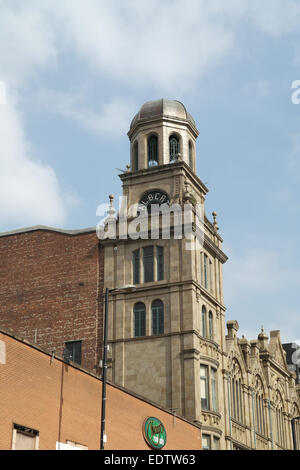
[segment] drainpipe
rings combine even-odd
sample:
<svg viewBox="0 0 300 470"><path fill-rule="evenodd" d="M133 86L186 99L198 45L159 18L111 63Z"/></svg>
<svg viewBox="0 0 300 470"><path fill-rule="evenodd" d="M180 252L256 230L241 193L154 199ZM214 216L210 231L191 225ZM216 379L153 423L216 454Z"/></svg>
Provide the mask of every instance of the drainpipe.
<svg viewBox="0 0 300 470"><path fill-rule="evenodd" d="M106 406L106 392L107 370L107 344L108 322L108 308L109 294L110 290L106 288L105 299L105 304L104 327L104 334L103 355L102 378L102 407L101 412L102 410L101 417L101 435L100 450L104 450L106 440L105 433Z"/></svg>

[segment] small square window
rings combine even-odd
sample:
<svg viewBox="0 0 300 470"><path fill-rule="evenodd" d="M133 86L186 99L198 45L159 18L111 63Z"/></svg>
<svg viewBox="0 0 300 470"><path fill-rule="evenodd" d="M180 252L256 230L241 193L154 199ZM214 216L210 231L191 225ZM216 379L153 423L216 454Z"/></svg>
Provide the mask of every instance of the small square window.
<svg viewBox="0 0 300 470"><path fill-rule="evenodd" d="M39 432L33 429L20 425L14 424L13 433L12 450L38 450L39 438Z"/></svg>
<svg viewBox="0 0 300 470"><path fill-rule="evenodd" d="M73 362L79 365L81 365L82 353L82 341L75 341L71 342L66 342L65 345L64 357L65 359Z"/></svg>

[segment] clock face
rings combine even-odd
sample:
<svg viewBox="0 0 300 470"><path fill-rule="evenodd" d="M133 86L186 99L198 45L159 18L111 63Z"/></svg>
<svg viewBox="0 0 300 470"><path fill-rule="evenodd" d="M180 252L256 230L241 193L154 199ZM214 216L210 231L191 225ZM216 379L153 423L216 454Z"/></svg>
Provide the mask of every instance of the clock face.
<svg viewBox="0 0 300 470"><path fill-rule="evenodd" d="M147 192L142 198L140 201L139 205L139 209L142 210L146 208L148 212L149 214L151 210L151 205L156 205L169 204L169 199L168 195L164 192L159 190L155 190L153 191Z"/></svg>

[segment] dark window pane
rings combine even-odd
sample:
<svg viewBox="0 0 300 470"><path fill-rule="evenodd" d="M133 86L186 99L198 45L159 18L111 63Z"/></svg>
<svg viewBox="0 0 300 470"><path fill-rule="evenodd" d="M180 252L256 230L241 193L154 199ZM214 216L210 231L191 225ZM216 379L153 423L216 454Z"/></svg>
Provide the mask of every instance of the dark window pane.
<svg viewBox="0 0 300 470"><path fill-rule="evenodd" d="M154 273L153 260L154 262L153 255L153 246L149 247L147 247L143 249L143 254L144 274L144 282L153 282L154 280Z"/></svg>
<svg viewBox="0 0 300 470"><path fill-rule="evenodd" d="M207 290L208 287L208 259L207 255L204 254L204 285Z"/></svg>
<svg viewBox="0 0 300 470"><path fill-rule="evenodd" d="M158 138L155 136L151 136L148 141L148 166L150 167L159 165L158 164Z"/></svg>
<svg viewBox="0 0 300 470"><path fill-rule="evenodd" d="M134 148L134 170L137 171L139 170L139 153L138 144L136 141Z"/></svg>
<svg viewBox="0 0 300 470"><path fill-rule="evenodd" d="M137 250L133 252L133 284L139 284L140 282L140 250Z"/></svg>
<svg viewBox="0 0 300 470"><path fill-rule="evenodd" d="M180 151L180 148L179 141L175 136L171 136L169 140L170 148L170 162L176 161L177 160L177 156Z"/></svg>
<svg viewBox="0 0 300 470"><path fill-rule="evenodd" d="M212 339L213 339L213 316L211 310L209 313L209 338Z"/></svg>
<svg viewBox="0 0 300 470"><path fill-rule="evenodd" d="M139 303L135 305L134 310L134 335L135 337L139 337L146 336L146 309L144 304L143 303Z"/></svg>
<svg viewBox="0 0 300 470"><path fill-rule="evenodd" d="M82 346L82 342L80 341L76 341L72 342L67 342L66 344L66 348L69 353L69 357L71 361L75 363L80 365L81 364L81 360L82 352L81 353Z"/></svg>
<svg viewBox="0 0 300 470"><path fill-rule="evenodd" d="M206 309L204 305L202 308L202 335L203 337L207 337L207 328L206 313Z"/></svg>
<svg viewBox="0 0 300 470"><path fill-rule="evenodd" d="M189 144L189 164L190 168L193 168L193 154L192 145L190 141Z"/></svg>
<svg viewBox="0 0 300 470"><path fill-rule="evenodd" d="M160 281L164 279L164 251L163 247L157 247L157 280Z"/></svg>
<svg viewBox="0 0 300 470"><path fill-rule="evenodd" d="M162 334L164 333L164 306L162 301L158 300L157 300L152 303L152 333L153 335Z"/></svg>

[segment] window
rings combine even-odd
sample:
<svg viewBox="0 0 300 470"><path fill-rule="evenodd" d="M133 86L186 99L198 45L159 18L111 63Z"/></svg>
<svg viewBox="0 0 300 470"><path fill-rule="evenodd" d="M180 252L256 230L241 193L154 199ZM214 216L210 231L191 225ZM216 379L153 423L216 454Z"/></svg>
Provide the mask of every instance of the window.
<svg viewBox="0 0 300 470"><path fill-rule="evenodd" d="M175 136L171 136L169 140L170 152L170 162L173 162L177 160L178 153L180 153L180 146L178 138Z"/></svg>
<svg viewBox="0 0 300 470"><path fill-rule="evenodd" d="M300 418L299 420L300 412L297 403L293 403L292 416L292 423L291 421L292 427L292 434L294 446L294 450L300 450Z"/></svg>
<svg viewBox="0 0 300 470"><path fill-rule="evenodd" d="M157 136L153 135L148 139L148 167L158 166L158 140Z"/></svg>
<svg viewBox="0 0 300 470"><path fill-rule="evenodd" d="M81 450L88 450L88 447L84 445L67 440L67 445L71 446L76 449Z"/></svg>
<svg viewBox="0 0 300 470"><path fill-rule="evenodd" d="M138 249L133 252L133 284L135 285L140 283L140 250Z"/></svg>
<svg viewBox="0 0 300 470"><path fill-rule="evenodd" d="M191 142L189 140L189 165L192 170L193 168L193 147Z"/></svg>
<svg viewBox="0 0 300 470"><path fill-rule="evenodd" d="M14 424L13 433L12 450L38 450L39 438L39 432L35 430L22 426Z"/></svg>
<svg viewBox="0 0 300 470"><path fill-rule="evenodd" d="M149 246L151 247L147 247L143 248L143 255L144 275L144 282L153 282L154 280L154 263L153 265L154 257L154 246Z"/></svg>
<svg viewBox="0 0 300 470"><path fill-rule="evenodd" d="M203 434L202 437L202 450L211 450L211 436L206 434Z"/></svg>
<svg viewBox="0 0 300 470"><path fill-rule="evenodd" d="M157 247L157 281L160 281L164 279L164 252L163 247Z"/></svg>
<svg viewBox="0 0 300 470"><path fill-rule="evenodd" d="M220 450L220 441L219 437L214 436L213 441L214 439L214 450Z"/></svg>
<svg viewBox="0 0 300 470"><path fill-rule="evenodd" d="M70 342L66 342L65 344L65 348L64 355L65 360L68 360L80 365L81 364L82 348L82 342L80 341L74 341Z"/></svg>
<svg viewBox="0 0 300 470"><path fill-rule="evenodd" d="M202 365L200 367L200 384L201 402L201 406L202 410L207 410L209 409L208 388L208 366Z"/></svg>
<svg viewBox="0 0 300 470"><path fill-rule="evenodd" d="M213 264L206 253L201 253L200 256L201 281L201 283L205 288L211 292L213 292L214 288L213 268Z"/></svg>
<svg viewBox="0 0 300 470"><path fill-rule="evenodd" d="M134 336L137 337L141 337L146 336L146 309L144 304L140 302L134 306Z"/></svg>
<svg viewBox="0 0 300 470"><path fill-rule="evenodd" d="M204 255L204 286L207 290L208 288L208 257L205 253Z"/></svg>
<svg viewBox="0 0 300 470"><path fill-rule="evenodd" d="M158 300L157 300L152 303L152 334L154 335L163 334L164 332L164 306L162 301Z"/></svg>
<svg viewBox="0 0 300 470"><path fill-rule="evenodd" d="M211 311L209 311L208 324L209 335L209 339L213 340L213 315Z"/></svg>
<svg viewBox="0 0 300 470"><path fill-rule="evenodd" d="M206 307L204 306L202 306L202 335L205 339L207 336L207 324L206 311Z"/></svg>
<svg viewBox="0 0 300 470"><path fill-rule="evenodd" d="M213 368L206 365L200 365L200 386L201 402L201 406L202 410L210 410L216 412L218 411L217 394L217 370Z"/></svg>
<svg viewBox="0 0 300 470"><path fill-rule="evenodd" d="M211 406L212 404L211 408L213 412L214 410L216 413L218 408L217 403L217 373L215 369L211 369Z"/></svg>
<svg viewBox="0 0 300 470"><path fill-rule="evenodd" d="M138 284L142 282L149 282L160 281L164 280L164 247L159 247L149 246L143 248L142 257L142 267L140 261L141 255L140 250L133 251L132 256L132 263L133 283L134 285ZM143 279L141 279L141 268L143 273Z"/></svg>
<svg viewBox="0 0 300 470"><path fill-rule="evenodd" d="M134 167L134 171L138 171L139 169L139 151L138 142L135 142L134 147L133 155Z"/></svg>
<svg viewBox="0 0 300 470"><path fill-rule="evenodd" d="M238 421L243 423L243 405L242 382L242 376L241 369L236 359L233 363L231 383L231 399L232 417Z"/></svg>
<svg viewBox="0 0 300 470"><path fill-rule="evenodd" d="M264 401L264 393L262 381L258 375L256 378L255 392L254 401L254 409L255 417L254 415L256 426L256 431L260 433L261 434L265 434L266 431L265 426L265 422Z"/></svg>
<svg viewBox="0 0 300 470"><path fill-rule="evenodd" d="M283 416L284 411L284 407L283 400L279 391L277 390L276 394L275 403L276 426L276 436L277 444L281 447L285 447L285 429L284 414Z"/></svg>

